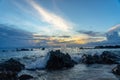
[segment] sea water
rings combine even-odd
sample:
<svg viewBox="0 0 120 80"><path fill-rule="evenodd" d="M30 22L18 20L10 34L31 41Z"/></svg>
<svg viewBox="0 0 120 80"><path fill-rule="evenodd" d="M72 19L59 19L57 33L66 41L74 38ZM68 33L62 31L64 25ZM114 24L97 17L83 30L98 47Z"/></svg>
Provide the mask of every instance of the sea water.
<svg viewBox="0 0 120 80"><path fill-rule="evenodd" d="M47 54L51 49L46 48L45 50L37 49L36 49L32 51L22 51L8 50L4 52L0 51L0 60L1 62L6 60L12 58L18 59L21 63L25 64L26 68L30 68L34 69L36 68L40 68L42 69L32 70L33 71L28 70L24 70L19 73L19 75L22 74L29 74L35 77L31 80L119 80L119 76L115 75L111 72L112 68L114 68L116 66L115 64L111 65L95 64L91 65L79 64L76 65L72 68L66 70L62 70L50 71L42 70L43 66L44 67L49 55ZM83 54L100 54L104 51L108 51L115 52L119 54L120 53L120 49L87 49L71 48L67 48L64 50L60 50L64 52L64 53L68 53L70 54L72 58L78 59L82 57L80 56ZM56 50L56 49L57 48L53 49Z"/></svg>

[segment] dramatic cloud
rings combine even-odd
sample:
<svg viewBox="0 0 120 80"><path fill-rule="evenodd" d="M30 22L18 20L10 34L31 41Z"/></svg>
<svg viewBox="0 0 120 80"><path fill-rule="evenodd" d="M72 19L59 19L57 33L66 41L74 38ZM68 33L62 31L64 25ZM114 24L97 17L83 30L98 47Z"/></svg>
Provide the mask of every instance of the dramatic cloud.
<svg viewBox="0 0 120 80"><path fill-rule="evenodd" d="M119 32L120 30L120 24L119 24L115 26L114 26L108 30L108 32L106 34L107 40L110 41L115 42L119 42L120 40Z"/></svg>
<svg viewBox="0 0 120 80"><path fill-rule="evenodd" d="M4 48L17 47L24 47L33 46L36 44L33 42L33 38L31 33L23 30L12 28L7 25L1 24L0 25L0 48Z"/></svg>
<svg viewBox="0 0 120 80"><path fill-rule="evenodd" d="M63 18L57 15L46 10L32 0L28 2L33 6L33 7L36 11L37 10L40 15L44 21L53 26L55 29L67 32L72 29L71 23L70 23Z"/></svg>
<svg viewBox="0 0 120 80"><path fill-rule="evenodd" d="M86 35L94 37L99 36L97 37L102 36L104 36L104 33L97 32L91 31L79 30L81 31L76 31L82 34L86 34Z"/></svg>
<svg viewBox="0 0 120 80"><path fill-rule="evenodd" d="M115 32L119 32L120 30L120 24L114 26L108 30L108 33Z"/></svg>
<svg viewBox="0 0 120 80"><path fill-rule="evenodd" d="M95 46L102 45L100 46L107 45L120 45L120 38L119 34L120 28L120 24L119 24L115 26L114 26L107 31L106 34L106 39L98 42L90 42L87 44L85 45L89 46L87 45L91 46ZM102 39L102 38L101 37L101 39ZM93 40L93 39L92 38L92 40ZM99 40L99 39L98 38L98 40Z"/></svg>

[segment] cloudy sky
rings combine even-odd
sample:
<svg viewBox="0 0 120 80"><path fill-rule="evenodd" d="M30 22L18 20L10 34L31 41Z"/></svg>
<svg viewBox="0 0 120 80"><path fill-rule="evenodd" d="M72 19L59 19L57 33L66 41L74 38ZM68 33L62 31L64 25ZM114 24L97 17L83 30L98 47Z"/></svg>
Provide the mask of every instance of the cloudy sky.
<svg viewBox="0 0 120 80"><path fill-rule="evenodd" d="M0 24L8 27L4 27L4 29L8 28L16 30L19 32L24 30L25 31L29 33L32 37L25 40L27 40L31 39L33 43L34 42L39 45L60 45L64 44L69 45L74 45L85 44L91 42L97 42L101 41L106 40L106 38L105 34L108 33L115 31L119 32L120 30L120 0L0 0ZM15 33L18 39L19 37L22 39L22 36ZM12 35L8 35L6 35L10 37L10 36L14 39L16 39L17 38ZM8 33L9 31L9 30L5 32L3 33ZM25 36L24 38L23 36L23 41L24 40ZM2 37L3 35L1 31ZM26 35L26 39L28 36Z"/></svg>

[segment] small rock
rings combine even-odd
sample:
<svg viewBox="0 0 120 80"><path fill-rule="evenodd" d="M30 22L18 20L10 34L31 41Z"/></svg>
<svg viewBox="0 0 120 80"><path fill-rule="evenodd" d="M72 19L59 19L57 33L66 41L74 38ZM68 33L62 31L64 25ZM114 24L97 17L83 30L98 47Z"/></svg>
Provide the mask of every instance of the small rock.
<svg viewBox="0 0 120 80"><path fill-rule="evenodd" d="M117 65L117 66L112 69L112 72L115 74L120 75L120 64Z"/></svg>
<svg viewBox="0 0 120 80"><path fill-rule="evenodd" d="M26 74L24 74L20 76L19 79L20 80L26 80L34 78L33 77L33 76Z"/></svg>
<svg viewBox="0 0 120 80"><path fill-rule="evenodd" d="M41 50L45 50L44 46Z"/></svg>

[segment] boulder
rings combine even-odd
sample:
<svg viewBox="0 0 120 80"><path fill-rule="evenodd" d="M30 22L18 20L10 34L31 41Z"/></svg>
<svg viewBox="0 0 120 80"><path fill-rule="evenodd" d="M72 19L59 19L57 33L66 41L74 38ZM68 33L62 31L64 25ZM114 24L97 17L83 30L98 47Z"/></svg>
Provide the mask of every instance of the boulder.
<svg viewBox="0 0 120 80"><path fill-rule="evenodd" d="M95 55L85 54L82 56L82 63L89 64L93 64L102 62L101 61L100 56L96 54Z"/></svg>
<svg viewBox="0 0 120 80"><path fill-rule="evenodd" d="M120 64L117 65L117 66L112 69L112 72L115 74L120 75Z"/></svg>
<svg viewBox="0 0 120 80"><path fill-rule="evenodd" d="M94 53L93 58L95 61L95 63L101 64L102 62L102 60L100 56L101 55L95 54Z"/></svg>
<svg viewBox="0 0 120 80"><path fill-rule="evenodd" d="M66 68L70 68L74 66L75 62L72 60L70 55L69 54L65 54L61 52L59 51L61 50L57 50L55 51L51 51L47 54L49 54L49 58L46 65L46 69L51 70L56 70Z"/></svg>
<svg viewBox="0 0 120 80"><path fill-rule="evenodd" d="M93 58L92 55L86 54L85 53L82 57L82 63L88 64L92 64L95 63Z"/></svg>
<svg viewBox="0 0 120 80"><path fill-rule="evenodd" d="M9 60L2 63L0 63L0 71L6 71L19 72L26 67L18 61L11 58L10 60L9 58Z"/></svg>
<svg viewBox="0 0 120 80"><path fill-rule="evenodd" d="M0 72L0 80L18 80L17 77L17 73L16 72L12 72L8 71L10 72Z"/></svg>
<svg viewBox="0 0 120 80"><path fill-rule="evenodd" d="M20 80L26 80L34 78L33 77L33 76L26 74L24 74L20 76L19 79Z"/></svg>
<svg viewBox="0 0 120 80"><path fill-rule="evenodd" d="M109 51L105 51L100 55L101 57L103 65L104 64L117 64L120 58L119 55L116 54Z"/></svg>
<svg viewBox="0 0 120 80"><path fill-rule="evenodd" d="M82 63L89 64L96 64L94 63L101 64L118 64L120 59L120 56L117 54L113 53L109 51L104 51L101 55L93 54L95 55L88 54L84 54L82 57Z"/></svg>
<svg viewBox="0 0 120 80"><path fill-rule="evenodd" d="M17 77L18 72L19 72L26 67L18 61L12 58L4 62L0 63L0 80L18 80L18 75Z"/></svg>

